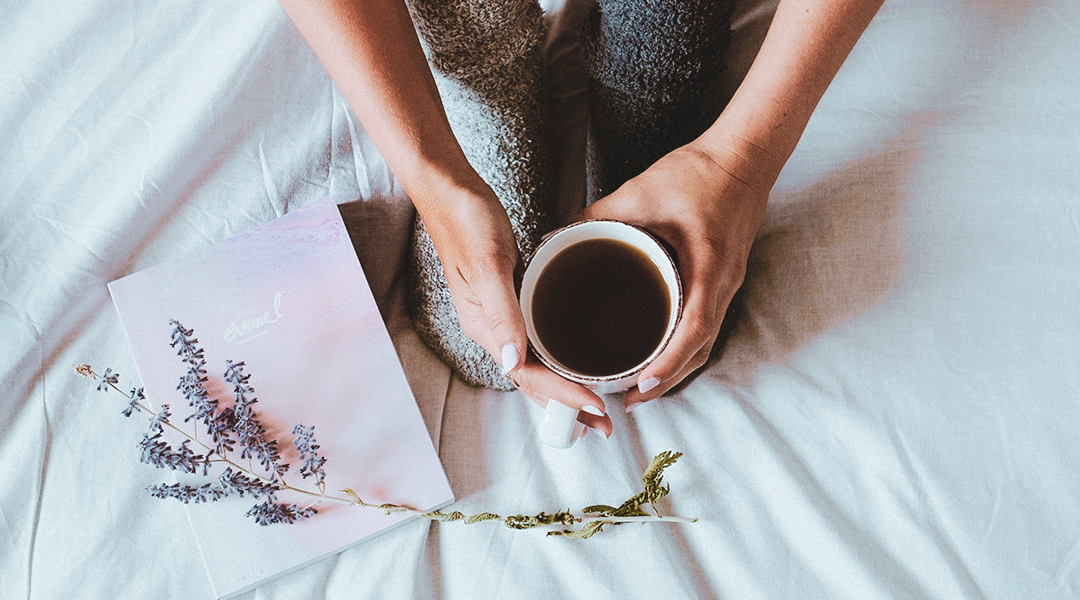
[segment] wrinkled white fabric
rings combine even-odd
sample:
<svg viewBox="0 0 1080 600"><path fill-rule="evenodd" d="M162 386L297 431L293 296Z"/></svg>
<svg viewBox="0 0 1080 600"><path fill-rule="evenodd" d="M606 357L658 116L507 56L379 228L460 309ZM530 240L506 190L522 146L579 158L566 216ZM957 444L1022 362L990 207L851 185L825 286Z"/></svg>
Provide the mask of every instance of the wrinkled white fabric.
<svg viewBox="0 0 1080 600"><path fill-rule="evenodd" d="M742 312L723 355L681 391L626 415L609 399L616 434L607 441L592 433L566 452L545 447L536 439L541 410L526 398L465 387L415 339L402 301L410 206L348 106L274 1L247 0L189 5L107 0L0 2L0 596L7 598L205 598L211 593L181 506L151 498L141 490L163 474L137 462L142 419L122 419L123 401L74 374L74 363L114 368L134 387L134 368L104 283L222 239L330 193L343 203L343 213L463 512L534 513L620 502L640 490L640 474L652 455L670 449L686 453L665 475L672 492L661 510L701 519L693 525L624 525L583 542L493 526L413 523L244 595L250 599L305 598L1076 598L1080 589L1080 250L1080 5L1071 0L952 2L888 0L826 94L776 187L750 261ZM549 45L561 122L556 138L569 148L583 133L582 90L565 32ZM564 151L559 189L570 204L582 190L579 155ZM759 34L769 15L748 5L737 23L747 38Z"/></svg>

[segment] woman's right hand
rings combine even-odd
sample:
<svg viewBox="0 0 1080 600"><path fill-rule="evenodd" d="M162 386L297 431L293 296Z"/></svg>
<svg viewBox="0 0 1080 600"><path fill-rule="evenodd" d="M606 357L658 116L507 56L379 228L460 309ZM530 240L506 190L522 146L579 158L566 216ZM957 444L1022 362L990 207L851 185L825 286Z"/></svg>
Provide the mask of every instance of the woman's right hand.
<svg viewBox="0 0 1080 600"><path fill-rule="evenodd" d="M438 253L463 331L487 350L515 382L522 392L542 406L551 398L578 410L588 406L600 416L583 412L580 418L585 424L611 435L612 425L603 400L587 389L557 375L529 353L524 321L515 290L515 275L522 265L508 216L492 190L478 176L467 185L441 185L436 190L415 192L413 200Z"/></svg>

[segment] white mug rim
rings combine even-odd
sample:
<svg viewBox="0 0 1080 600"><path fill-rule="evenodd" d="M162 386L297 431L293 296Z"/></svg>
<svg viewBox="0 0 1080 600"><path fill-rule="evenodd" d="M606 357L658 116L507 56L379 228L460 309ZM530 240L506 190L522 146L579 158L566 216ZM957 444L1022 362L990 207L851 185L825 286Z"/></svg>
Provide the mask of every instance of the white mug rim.
<svg viewBox="0 0 1080 600"><path fill-rule="evenodd" d="M594 219L572 223L554 230L545 236L530 257L524 271L522 288L519 301L525 320L529 343L538 359L550 369L565 378L589 386L605 384L636 377L656 359L668 346L681 319L683 307L683 293L681 280L675 261L662 242L654 235L642 227L612 219ZM566 231L585 226L594 226L598 223L609 224L628 228L644 235L663 258L670 270L674 283L673 287L664 272L664 267L657 264L671 298L671 288L675 287L674 318L669 318L669 323L665 330L663 338L656 348L640 363L629 369L614 374L599 376L582 374L566 368L547 355L542 345L535 341L536 335L531 318L531 306L526 306L526 288L525 284L529 270L542 249ZM528 304L532 303L532 290L528 288ZM564 248L553 254L551 258L557 256ZM656 264L650 252L645 253ZM638 244L627 242L644 251ZM611 239L608 235L600 239Z"/></svg>

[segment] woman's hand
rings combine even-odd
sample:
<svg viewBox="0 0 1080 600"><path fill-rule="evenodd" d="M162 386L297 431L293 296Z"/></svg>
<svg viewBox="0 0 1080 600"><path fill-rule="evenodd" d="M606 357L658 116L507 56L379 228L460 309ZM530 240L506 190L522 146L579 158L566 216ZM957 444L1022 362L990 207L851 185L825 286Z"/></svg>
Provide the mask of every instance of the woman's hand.
<svg viewBox="0 0 1080 600"><path fill-rule="evenodd" d="M765 209L769 186L743 157L749 153L730 147L709 147L692 143L668 154L640 175L627 182L610 195L589 206L579 215L579 219L613 219L640 226L666 241L673 248L683 286L684 304L682 317L668 346L640 375L638 387L627 392L623 402L627 411L664 393L706 362L729 303L743 281L748 254Z"/></svg>
<svg viewBox="0 0 1080 600"><path fill-rule="evenodd" d="M552 397L571 407L587 411L579 417L585 424L611 435L612 424L606 413L604 402L594 393L555 374L527 351L528 346L524 322L514 287L515 275L521 262L507 214L490 188L477 178L470 185L458 187L440 186L437 194L418 194L414 200L442 263L452 297L463 331L480 344L500 363L522 392L544 407Z"/></svg>
<svg viewBox="0 0 1080 600"><path fill-rule="evenodd" d="M586 208L580 218L611 218L643 226L673 245L684 286L684 314L672 340L659 358L641 373L638 389L627 393L624 404L628 409L659 396L706 362L729 302L741 283L751 245L764 212L769 191L796 146L816 106L844 60L880 6L883 0L781 0L762 46L747 75L717 121L695 141L671 153L607 197Z"/></svg>

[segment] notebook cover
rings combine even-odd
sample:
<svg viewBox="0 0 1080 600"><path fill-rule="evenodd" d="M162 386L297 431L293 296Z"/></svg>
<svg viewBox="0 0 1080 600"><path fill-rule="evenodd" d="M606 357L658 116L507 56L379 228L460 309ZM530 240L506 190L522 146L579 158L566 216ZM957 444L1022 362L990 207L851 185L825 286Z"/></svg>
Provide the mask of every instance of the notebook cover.
<svg viewBox="0 0 1080 600"><path fill-rule="evenodd" d="M232 403L232 386L223 379L227 360L243 361L258 400L255 407L290 468L284 479L292 485L312 489L311 480L303 480L291 432L298 422L313 428L325 465L327 494L343 497L340 488L353 488L367 503L394 503L428 511L453 502L452 492L334 201L327 197L243 234L177 260L149 268L108 284L148 399L155 408L169 403L177 424L191 411L176 385L188 369L170 343L172 318L191 329L205 351L208 391L225 406ZM245 514L257 501L231 496L214 502L184 505L217 597L229 597L342 550L409 518L401 513L387 515L378 509L321 503L316 516L293 524L259 525ZM277 501L311 504L304 496L280 492ZM175 477L183 483L202 484L209 480L181 473ZM171 481L171 472L161 471L164 483Z"/></svg>

